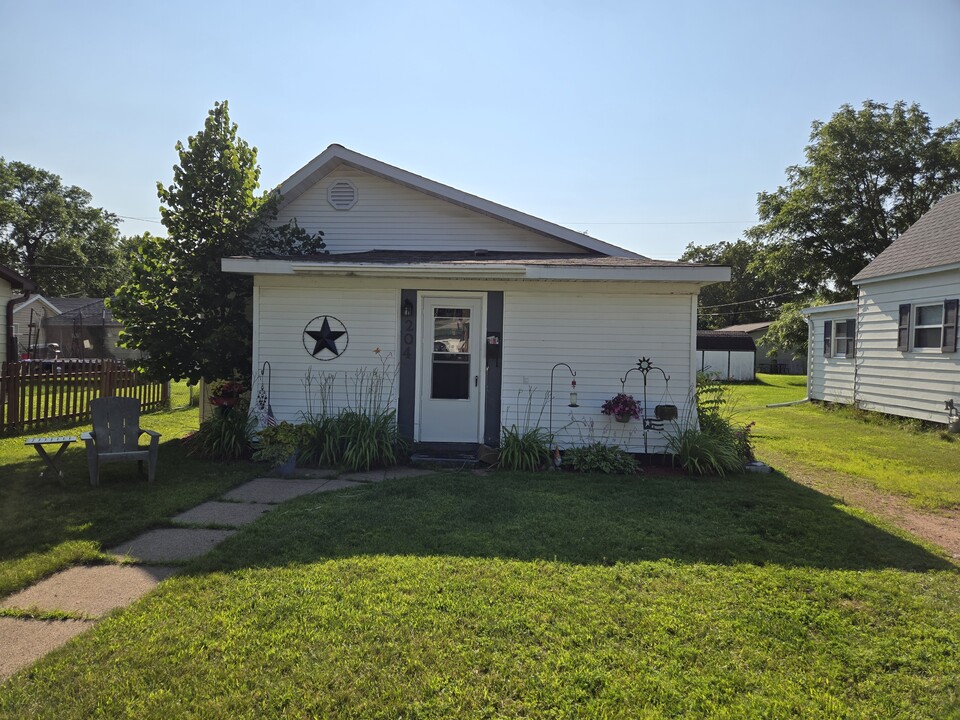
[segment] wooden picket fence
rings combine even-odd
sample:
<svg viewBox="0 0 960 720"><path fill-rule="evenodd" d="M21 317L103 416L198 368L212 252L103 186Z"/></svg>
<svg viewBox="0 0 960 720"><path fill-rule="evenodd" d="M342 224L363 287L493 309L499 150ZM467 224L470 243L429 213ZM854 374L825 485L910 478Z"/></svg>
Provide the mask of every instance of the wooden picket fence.
<svg viewBox="0 0 960 720"><path fill-rule="evenodd" d="M79 423L90 419L90 401L98 397L120 396L139 398L142 413L167 407L169 403L169 383L148 382L138 373L113 360L36 360L4 364L0 370L0 431L4 434L21 434L52 423Z"/></svg>

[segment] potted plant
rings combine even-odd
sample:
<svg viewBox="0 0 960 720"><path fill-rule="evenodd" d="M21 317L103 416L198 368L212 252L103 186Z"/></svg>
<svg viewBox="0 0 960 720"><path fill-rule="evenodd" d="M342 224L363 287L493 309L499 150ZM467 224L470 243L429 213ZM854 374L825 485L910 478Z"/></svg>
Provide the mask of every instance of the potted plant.
<svg viewBox="0 0 960 720"><path fill-rule="evenodd" d="M632 418L640 418L640 406L634 399L632 395L628 395L624 393L619 393L612 398L604 402L602 406L602 414L607 415L612 415L617 422L626 423Z"/></svg>
<svg viewBox="0 0 960 720"><path fill-rule="evenodd" d="M301 443L302 433L301 427L285 421L273 426L268 426L259 431L258 436L259 441L258 448L253 456L253 460L267 462L284 477L291 475L295 469L298 452Z"/></svg>
<svg viewBox="0 0 960 720"><path fill-rule="evenodd" d="M238 380L217 380L210 384L208 400L211 404L218 407L231 407L235 405L245 390L243 383Z"/></svg>

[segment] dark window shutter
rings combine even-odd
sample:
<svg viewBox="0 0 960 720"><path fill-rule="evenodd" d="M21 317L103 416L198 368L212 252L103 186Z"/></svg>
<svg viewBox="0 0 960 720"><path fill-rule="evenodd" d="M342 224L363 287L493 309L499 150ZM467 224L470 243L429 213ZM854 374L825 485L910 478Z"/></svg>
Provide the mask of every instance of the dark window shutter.
<svg viewBox="0 0 960 720"><path fill-rule="evenodd" d="M911 304L903 304L899 306L899 318L898 331L897 350L905 352L909 350L910 320L911 308Z"/></svg>
<svg viewBox="0 0 960 720"><path fill-rule="evenodd" d="M849 358L855 357L856 349L856 320L847 320L847 334L848 338L847 342L846 355Z"/></svg>
<svg viewBox="0 0 960 720"><path fill-rule="evenodd" d="M832 321L826 320L823 327L824 353L824 357L832 357Z"/></svg>
<svg viewBox="0 0 960 720"><path fill-rule="evenodd" d="M944 315L941 352L948 353L956 352L957 346L958 314L958 307L960 307L960 300L956 299L949 299L944 301Z"/></svg>

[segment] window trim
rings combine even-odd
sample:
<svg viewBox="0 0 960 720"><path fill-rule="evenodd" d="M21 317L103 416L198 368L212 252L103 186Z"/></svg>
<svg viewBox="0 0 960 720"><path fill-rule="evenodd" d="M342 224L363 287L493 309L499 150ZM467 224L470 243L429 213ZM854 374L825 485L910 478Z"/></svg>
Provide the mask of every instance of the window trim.
<svg viewBox="0 0 960 720"><path fill-rule="evenodd" d="M911 350L924 351L941 350L943 342L944 320L945 309L944 302L937 302L912 305L911 320ZM940 308L940 320L939 324L920 325L919 322L920 309L938 307ZM928 330L934 328L939 329L939 334L935 343L928 345L918 345L917 341L918 337L918 331L923 330Z"/></svg>
<svg viewBox="0 0 960 720"><path fill-rule="evenodd" d="M825 358L852 359L856 354L856 318L851 318L824 321ZM842 348L837 345L840 340L844 341ZM844 330L840 333L841 325ZM829 333L829 341L826 340Z"/></svg>

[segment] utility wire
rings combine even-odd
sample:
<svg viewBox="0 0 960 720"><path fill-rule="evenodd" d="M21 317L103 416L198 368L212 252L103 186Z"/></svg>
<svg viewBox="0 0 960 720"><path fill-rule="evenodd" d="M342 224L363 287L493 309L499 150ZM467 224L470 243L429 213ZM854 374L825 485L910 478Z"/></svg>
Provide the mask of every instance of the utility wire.
<svg viewBox="0 0 960 720"><path fill-rule="evenodd" d="M701 306L701 309L711 309L730 306L753 303L758 301L770 299L792 295L793 295L803 292L800 290L796 290L758 298L735 302L706 306Z"/></svg>

